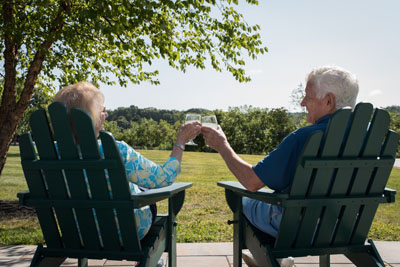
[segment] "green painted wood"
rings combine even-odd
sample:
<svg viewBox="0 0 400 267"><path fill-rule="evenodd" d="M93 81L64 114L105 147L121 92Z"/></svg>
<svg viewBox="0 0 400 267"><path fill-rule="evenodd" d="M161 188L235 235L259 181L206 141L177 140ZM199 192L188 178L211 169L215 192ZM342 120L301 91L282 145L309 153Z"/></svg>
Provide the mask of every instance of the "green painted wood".
<svg viewBox="0 0 400 267"><path fill-rule="evenodd" d="M46 114L44 110L38 110L31 115L30 124L40 159L49 160L57 160L58 158L55 146L54 141ZM64 208L55 208L56 215L62 234L62 239L65 247L72 248L80 248L81 244L76 226L72 209ZM62 171L58 170L48 170L44 169L43 172L48 187L49 199L69 199Z"/></svg>
<svg viewBox="0 0 400 267"><path fill-rule="evenodd" d="M345 133L347 125L351 112L349 109L344 109L336 112L332 117L329 122L326 130L324 142L322 146L320 157L338 157ZM313 244L313 239L317 233L321 214L323 214L323 208L311 207L309 208L305 208L305 212L300 225L298 237L296 241L296 246L303 247L311 247ZM308 196L309 198L326 197L329 191L331 182L335 178L334 174L335 168L321 168L316 171L314 178L310 182L310 192Z"/></svg>
<svg viewBox="0 0 400 267"><path fill-rule="evenodd" d="M378 157L385 137L387 132L390 120L389 115L386 111L380 109L376 109L375 113L368 131L365 144L361 153L361 157ZM351 195L360 194L366 194L368 183L369 185L371 175L375 168L363 168L359 169L356 176L350 193Z"/></svg>
<svg viewBox="0 0 400 267"><path fill-rule="evenodd" d="M114 168L118 167L115 160L84 160L77 161L75 160L65 160L61 159L56 161L52 160L30 160L24 162L25 169L34 170L39 170L43 169L52 170L57 170L61 169L66 170L95 170L101 170Z"/></svg>
<svg viewBox="0 0 400 267"><path fill-rule="evenodd" d="M378 168L376 171L375 178L372 182L369 191L370 196L374 194L379 194L383 192L391 173L395 158L396 155L397 145L399 141L399 135L393 131L389 130L384 143L380 157L383 158L387 157L391 157L393 162L391 166Z"/></svg>
<svg viewBox="0 0 400 267"><path fill-rule="evenodd" d="M50 246L56 248L62 248L62 242L55 216L52 209L48 208L39 207L35 209L38 216L39 222L43 230L43 235L46 242ZM49 198L48 197L46 187L40 170L26 170L23 163L22 166L30 194L34 197L45 199ZM26 134L21 135L19 141L21 161L28 160L37 160L36 154L31 136L29 133L24 133Z"/></svg>
<svg viewBox="0 0 400 267"><path fill-rule="evenodd" d="M104 131L100 131L100 136L104 151L104 155L106 159L113 159L117 161L119 165L119 169L114 169L108 170L112 190L114 199L119 200L130 199L131 197L130 193L124 165L120 154L115 142L114 137L109 133ZM121 233L124 248L128 250L141 250L141 247L138 234L136 225L136 221L134 218L133 210L120 208L117 208L116 210Z"/></svg>
<svg viewBox="0 0 400 267"><path fill-rule="evenodd" d="M312 173L312 169L304 168L301 163L306 158L312 158L316 156L318 152L323 134L322 131L317 131L311 134L309 138L304 146L303 151L298 161L292 184L289 191L291 197L296 198L305 198L311 178Z"/></svg>
<svg viewBox="0 0 400 267"><path fill-rule="evenodd" d="M69 115L66 106L62 103L54 103L49 106L49 112L54 134L61 159L80 161L80 157L75 140L74 134L71 127ZM81 208L78 206L72 210L74 210L80 230L80 234L82 238L84 248L97 250L101 248L100 242L96 228L92 209L86 208ZM71 199L84 200L89 199L88 189L86 184L83 170L64 170L65 178L66 178Z"/></svg>
<svg viewBox="0 0 400 267"><path fill-rule="evenodd" d="M71 109L71 115L73 119L76 130L76 134L78 138L83 160L103 160L100 155L97 138L90 115L83 110L79 109ZM102 208L96 208L95 213L98 223L102 239L102 243L105 249L110 250L120 250L122 249L118 234L118 230L115 218L114 209L110 208L106 209ZM104 169L106 166L100 169L85 169L91 194L92 199L97 200L110 200L110 193L106 178L105 170ZM114 166L117 167L116 161Z"/></svg>
<svg viewBox="0 0 400 267"><path fill-rule="evenodd" d="M343 206L339 220L338 222L337 222L335 234L332 242L332 246L341 246L349 244L350 239L354 224L356 223L356 215L359 211L360 205L348 205L344 207Z"/></svg>
<svg viewBox="0 0 400 267"><path fill-rule="evenodd" d="M320 157L332 157L337 158L339 155L340 149L342 145L348 121L351 114L351 110L347 109L343 109L338 111L333 115L328 124L326 131L325 138ZM334 168L324 168L322 169L318 169L317 173L311 187L310 197L327 196L329 190L329 186L334 178L333 176Z"/></svg>
<svg viewBox="0 0 400 267"><path fill-rule="evenodd" d="M156 266L158 260L161 256L164 251L168 251L167 244L168 237L167 230L169 224L167 215L158 215L152 227L149 232L146 236L141 242L143 249L146 250L147 257L141 260L140 259L141 266ZM174 259L171 260L176 262L176 254ZM168 266L175 266L172 264L168 264ZM168 259L171 254L169 253Z"/></svg>
<svg viewBox="0 0 400 267"><path fill-rule="evenodd" d="M298 199L304 198L307 192L309 183L311 181L312 173L313 173L312 169L304 168L301 164L302 159L305 158L315 157L318 152L323 134L320 130L310 135L310 136L305 145L303 151L296 168L295 176L292 183L289 194L291 198ZM293 245L297 229L297 226L293 226L294 223L298 223L301 219L302 210L298 208L286 208L282 215L281 226L279 230L275 247L280 248L287 248Z"/></svg>
<svg viewBox="0 0 400 267"><path fill-rule="evenodd" d="M378 208L378 204L363 205L362 212L359 216L353 235L350 243L357 244L365 241L367 235L370 228L377 209ZM371 195L382 194L385 186L389 178L390 174L392 168L385 167L381 167L374 170L372 176L369 189L366 191L367 195ZM398 135L393 132L388 132L385 142L382 149L381 157L388 156L394 158L396 153L396 149L398 141Z"/></svg>
<svg viewBox="0 0 400 267"><path fill-rule="evenodd" d="M384 110L376 109L367 133L365 144L361 152L361 156L365 157L378 157L385 138L390 120L388 113ZM371 205L367 207L360 206L358 210L355 207L353 215L352 213L347 215L358 219L357 220L351 236L352 244L364 243L373 218L370 212L376 211L377 205ZM349 195L363 195L367 194L368 186L374 179L376 168L372 167L365 167L357 170L351 190ZM365 212L364 215L358 213L360 212ZM340 227L338 231L344 231Z"/></svg>
<svg viewBox="0 0 400 267"><path fill-rule="evenodd" d="M351 244L363 244L365 241L367 237L368 232L372 224L373 219L376 213L378 206L378 204L373 205L373 204L369 205L361 206L360 210L355 227L352 234L350 241Z"/></svg>
<svg viewBox="0 0 400 267"><path fill-rule="evenodd" d="M347 135L342 143L343 145L343 152L341 156L344 158L357 157L360 153L363 140L360 136L364 136L372 114L373 108L371 104L367 103L363 103L356 106L352 115L351 116ZM345 208L341 205L334 205L326 208L324 215L320 220L320 224L318 233L315 239L314 246L327 246L331 243L335 228L339 219L340 212ZM333 197L345 196L348 190L351 180L352 175L356 166L347 166L341 162L340 164L340 168L338 168L331 187L329 195Z"/></svg>

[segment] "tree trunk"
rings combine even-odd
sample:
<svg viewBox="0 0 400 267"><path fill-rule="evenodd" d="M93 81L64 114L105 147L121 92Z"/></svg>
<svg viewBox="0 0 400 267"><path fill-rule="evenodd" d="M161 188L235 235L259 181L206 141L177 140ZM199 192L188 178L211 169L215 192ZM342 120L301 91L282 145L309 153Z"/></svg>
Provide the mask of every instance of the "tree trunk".
<svg viewBox="0 0 400 267"><path fill-rule="evenodd" d="M60 9L52 24L48 34L49 38L44 41L38 49L29 67L26 77L23 89L18 102L16 102L17 97L16 82L16 70L18 54L20 44L15 41L12 32L8 30L4 31L5 48L4 53L4 63L5 75L3 93L1 101L0 110L0 177L3 170L8 152L9 147L16 130L19 122L28 106L38 77L41 71L43 63L45 59L45 52L49 50L63 28L64 22L64 13L69 11L71 7L71 1L67 0L60 3ZM10 0L3 5L3 14L5 29L11 29L10 26L14 23L13 16L13 10L14 2Z"/></svg>
<svg viewBox="0 0 400 267"><path fill-rule="evenodd" d="M7 113L3 120L0 120L0 126L1 124L0 133L0 177L3 170L6 160L9 148L10 145L18 124L22 116L18 118L14 115L9 112Z"/></svg>

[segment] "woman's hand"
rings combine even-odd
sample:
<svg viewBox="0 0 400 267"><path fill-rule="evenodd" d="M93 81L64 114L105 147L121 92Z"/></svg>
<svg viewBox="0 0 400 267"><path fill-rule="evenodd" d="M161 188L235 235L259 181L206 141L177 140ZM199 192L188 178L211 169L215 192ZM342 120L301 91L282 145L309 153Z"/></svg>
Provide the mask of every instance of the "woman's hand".
<svg viewBox="0 0 400 267"><path fill-rule="evenodd" d="M184 145L186 143L190 140L194 139L201 131L201 123L197 121L192 121L194 122L187 123L183 125L181 125L180 129L179 129L176 141L176 144L180 144Z"/></svg>

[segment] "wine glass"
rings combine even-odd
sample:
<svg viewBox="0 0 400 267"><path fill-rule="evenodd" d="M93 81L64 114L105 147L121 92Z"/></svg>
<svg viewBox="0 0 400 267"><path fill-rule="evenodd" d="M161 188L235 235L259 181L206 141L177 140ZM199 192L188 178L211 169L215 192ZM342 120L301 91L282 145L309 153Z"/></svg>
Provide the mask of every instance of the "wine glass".
<svg viewBox="0 0 400 267"><path fill-rule="evenodd" d="M217 129L218 124L217 119L215 115L210 115L212 116L204 116L201 118L201 122L203 127L208 127L212 128Z"/></svg>
<svg viewBox="0 0 400 267"><path fill-rule="evenodd" d="M188 123L195 121L196 121L200 122L201 118L201 115L195 114L187 114L185 120L185 124ZM189 140L189 142L184 145L192 145L196 146L197 144L192 141L194 140Z"/></svg>

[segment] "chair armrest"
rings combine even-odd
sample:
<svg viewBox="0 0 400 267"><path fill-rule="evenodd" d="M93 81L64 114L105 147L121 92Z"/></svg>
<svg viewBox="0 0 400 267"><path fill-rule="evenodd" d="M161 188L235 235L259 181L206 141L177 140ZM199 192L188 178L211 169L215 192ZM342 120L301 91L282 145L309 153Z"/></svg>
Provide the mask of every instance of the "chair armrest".
<svg viewBox="0 0 400 267"><path fill-rule="evenodd" d="M193 183L175 183L171 185L166 187L148 190L131 196L131 199L136 203L135 207L138 208L169 198L182 191L183 191L188 188L192 187Z"/></svg>
<svg viewBox="0 0 400 267"><path fill-rule="evenodd" d="M130 200L89 200L85 199L83 200L43 199L41 198L33 199L29 191L20 192L16 195L19 199L19 205L39 207L49 207L56 206L70 208L78 206L84 208L117 208L115 207L124 208L139 208L166 199L173 197L188 188L192 186L192 183L176 183L169 186L157 189L153 189L133 195L132 195Z"/></svg>
<svg viewBox="0 0 400 267"><path fill-rule="evenodd" d="M385 188L384 191L384 195L387 201L387 203L391 203L395 202L395 198L396 190L391 189L389 188Z"/></svg>
<svg viewBox="0 0 400 267"><path fill-rule="evenodd" d="M283 201L287 199L288 199L288 194L280 193L275 193L274 190L263 188L261 189L256 192L252 192L248 190L244 187L238 182L230 181L224 181L222 182L218 182L217 185L223 187L227 190L230 190L241 196L247 197L265 202L276 205L281 206Z"/></svg>

